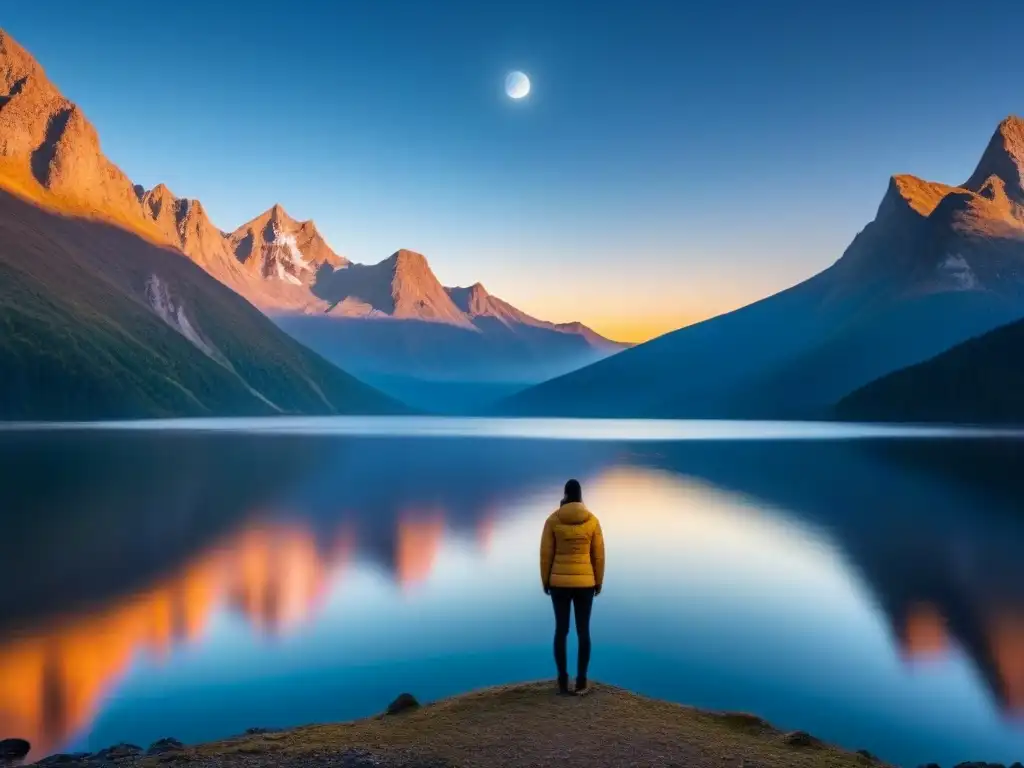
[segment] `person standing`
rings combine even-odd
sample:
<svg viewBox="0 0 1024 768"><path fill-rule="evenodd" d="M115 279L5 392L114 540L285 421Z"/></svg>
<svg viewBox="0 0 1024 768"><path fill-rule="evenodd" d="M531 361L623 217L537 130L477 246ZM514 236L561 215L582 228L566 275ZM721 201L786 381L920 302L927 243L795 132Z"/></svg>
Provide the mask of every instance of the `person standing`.
<svg viewBox="0 0 1024 768"><path fill-rule="evenodd" d="M560 507L545 520L540 546L540 569L544 592L551 597L555 615L554 655L558 674L558 689L561 694L584 694L588 692L587 675L591 654L590 620L594 597L601 594L605 568L605 550L603 534L598 518L583 505L581 485L576 479L566 481ZM566 647L571 611L574 615L578 642L578 659L575 691L569 691Z"/></svg>

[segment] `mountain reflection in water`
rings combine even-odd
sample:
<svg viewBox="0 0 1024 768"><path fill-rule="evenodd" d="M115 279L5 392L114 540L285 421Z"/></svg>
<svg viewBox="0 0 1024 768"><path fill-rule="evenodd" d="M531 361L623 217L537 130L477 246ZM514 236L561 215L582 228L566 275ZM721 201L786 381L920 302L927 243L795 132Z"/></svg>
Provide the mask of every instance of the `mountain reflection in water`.
<svg viewBox="0 0 1024 768"><path fill-rule="evenodd" d="M754 710L786 726L801 727L896 760L1000 759L1024 746L1016 720L1024 710L1024 570L1018 555L1023 521L999 511L1017 503L1012 490L998 497L867 446L745 444L632 446L627 444L438 439L116 435L9 436L0 440L8 510L0 571L5 587L0 618L0 734L29 738L35 759L73 746L104 747L104 741L226 736L252 725L284 725L357 716L378 710L393 684L381 664L398 669L425 699L473 686L548 674L549 617L536 581L536 536L566 477L579 476L609 539L609 589L595 616L595 675L648 693L710 707ZM302 686L303 704L282 699L280 684ZM395 635L422 638L415 647L395 645ZM204 710L198 702L204 696L221 697Z"/></svg>

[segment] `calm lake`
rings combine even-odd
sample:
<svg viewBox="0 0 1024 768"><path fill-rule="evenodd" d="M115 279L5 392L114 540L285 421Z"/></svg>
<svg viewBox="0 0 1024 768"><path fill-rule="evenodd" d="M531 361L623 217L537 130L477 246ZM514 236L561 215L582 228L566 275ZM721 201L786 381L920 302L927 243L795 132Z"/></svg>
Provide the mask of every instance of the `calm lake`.
<svg viewBox="0 0 1024 768"><path fill-rule="evenodd" d="M426 701L488 685L553 676L551 608L538 577L538 536L568 477L580 478L587 504L601 519L608 547L605 592L594 602L592 678L691 705L757 713L782 728L802 730L903 765L983 760L1009 763L1024 758L1024 497L1024 442L976 434L965 437L823 425L552 421L282 419L253 422L168 423L160 429L0 430L0 736L29 738L35 760L57 751L94 750L123 740L144 745L167 735L193 742L237 734L250 727L277 727L374 715L402 690Z"/></svg>

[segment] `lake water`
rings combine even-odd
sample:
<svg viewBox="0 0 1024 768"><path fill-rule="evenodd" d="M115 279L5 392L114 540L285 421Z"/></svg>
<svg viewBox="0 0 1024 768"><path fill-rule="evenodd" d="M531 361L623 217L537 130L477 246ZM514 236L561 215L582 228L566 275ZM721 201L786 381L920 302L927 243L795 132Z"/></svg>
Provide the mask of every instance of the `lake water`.
<svg viewBox="0 0 1024 768"><path fill-rule="evenodd" d="M824 425L538 421L285 419L260 421L118 425L116 429L0 430L0 735L30 738L35 760L55 751L93 750L122 740L144 745L168 735L192 742L238 734L246 729L349 719L376 713L402 690L428 700L498 683L553 677L551 604L540 590L537 561L540 530L569 476L581 479L587 504L601 519L607 542L607 586L594 605L592 677L651 695L709 708L747 711L904 765L971 760L1010 762L1024 757L1024 497L1020 438Z"/></svg>

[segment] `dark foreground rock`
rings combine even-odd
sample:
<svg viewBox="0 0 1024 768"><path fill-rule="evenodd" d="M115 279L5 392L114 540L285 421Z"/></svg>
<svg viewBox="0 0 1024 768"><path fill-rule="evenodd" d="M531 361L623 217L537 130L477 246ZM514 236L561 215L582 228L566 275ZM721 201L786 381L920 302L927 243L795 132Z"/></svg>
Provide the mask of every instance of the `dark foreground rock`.
<svg viewBox="0 0 1024 768"><path fill-rule="evenodd" d="M784 734L783 741L786 745L797 747L812 747L819 746L823 743L818 739L803 731L795 731Z"/></svg>
<svg viewBox="0 0 1024 768"><path fill-rule="evenodd" d="M170 752L174 752L183 750L185 745L179 740L172 738L163 738L153 743L147 750L147 755L158 755Z"/></svg>
<svg viewBox="0 0 1024 768"><path fill-rule="evenodd" d="M18 738L7 738L0 741L0 761L10 761L21 760L27 755L31 748L31 744L26 740Z"/></svg>
<svg viewBox="0 0 1024 768"><path fill-rule="evenodd" d="M412 694L406 693L401 693L388 707L386 711L386 715L393 715L420 708L420 704Z"/></svg>
<svg viewBox="0 0 1024 768"><path fill-rule="evenodd" d="M40 761L37 765L42 766L60 766L63 768L73 768L73 766L83 765L93 757L91 753L83 752L75 753L59 753L48 757Z"/></svg>
<svg viewBox="0 0 1024 768"><path fill-rule="evenodd" d="M378 754L362 749L345 749L335 752L295 755L280 755L273 752L263 753L257 750L241 750L237 752L211 755L198 753L184 748L165 750L157 754L148 753L149 760L144 762L141 753L125 754L118 752L119 757L112 757L109 749L96 753L81 753L53 755L35 764L47 768L131 768L144 765L153 765L152 758L156 757L161 764L186 766L190 768L246 768L252 765L272 765L276 768L454 768L449 761L404 750Z"/></svg>
<svg viewBox="0 0 1024 768"><path fill-rule="evenodd" d="M121 760L129 758L140 757L143 753L142 747L126 743L122 743L101 750L94 755L94 759L102 761L106 760L111 761Z"/></svg>

